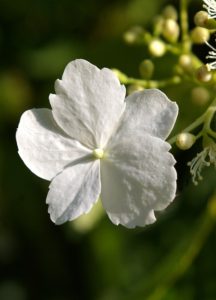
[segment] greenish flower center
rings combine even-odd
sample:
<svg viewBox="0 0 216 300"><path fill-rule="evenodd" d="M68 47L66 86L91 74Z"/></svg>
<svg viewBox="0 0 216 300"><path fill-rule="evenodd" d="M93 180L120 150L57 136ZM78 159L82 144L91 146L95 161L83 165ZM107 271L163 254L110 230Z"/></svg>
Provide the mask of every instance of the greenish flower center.
<svg viewBox="0 0 216 300"><path fill-rule="evenodd" d="M97 159L102 159L104 156L104 150L99 148L95 148L93 151L93 156Z"/></svg>

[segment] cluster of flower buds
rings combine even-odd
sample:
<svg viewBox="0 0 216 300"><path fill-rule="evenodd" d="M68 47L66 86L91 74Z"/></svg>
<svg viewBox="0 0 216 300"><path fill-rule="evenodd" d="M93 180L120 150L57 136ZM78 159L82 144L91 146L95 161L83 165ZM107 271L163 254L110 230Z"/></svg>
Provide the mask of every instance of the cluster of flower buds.
<svg viewBox="0 0 216 300"><path fill-rule="evenodd" d="M175 139L176 145L180 150L187 150L191 148L195 143L197 139L202 138L202 149L188 164L192 178L194 184L197 185L199 181L203 179L201 174L204 168L204 167L208 167L212 164L216 169L216 145L215 141L216 135L216 108L214 102L207 110L199 119L197 122L197 125L202 125L200 131L195 135L189 132L183 132L177 135Z"/></svg>
<svg viewBox="0 0 216 300"><path fill-rule="evenodd" d="M192 49L193 44L207 44L210 37L210 33L209 29L202 26L203 24L207 24L209 19L208 13L204 11L195 15L195 26L188 34L187 49L181 46L180 35L182 40L184 33L180 31L183 30L179 21L179 16L175 6L169 5L164 8L161 14L154 18L152 32L148 31L140 26L133 27L124 34L124 39L127 44L142 44L146 45L150 55L150 58L146 59L140 63L139 69L142 80L150 80L154 74L154 58L159 58L164 56L168 52L169 52L177 56L177 63L173 66L174 76L179 76L183 79L189 76L194 81L202 83L209 83L212 79L212 74L211 69L216 68L216 63L213 63L205 65L193 54ZM133 83L132 91L140 89L144 87L154 87L155 82L140 85L138 82ZM209 58L216 58L216 54L215 50L212 46L209 54ZM125 84L131 84L126 80L118 76L121 82ZM177 83L172 80L168 80L168 84ZM159 85L156 84L156 88L161 86Z"/></svg>
<svg viewBox="0 0 216 300"><path fill-rule="evenodd" d="M198 29L197 28L197 33L194 34L193 37L196 40L202 40L208 45L210 49L209 54L206 58L212 60L212 62L207 63L206 66L206 70L204 70L204 66L202 71L201 72L201 81L203 78L203 82L207 82L211 80L211 76L206 74L211 72L211 70L215 70L216 68L216 49L210 44L208 42L210 35L211 32L215 33L216 27L216 2L212 0L203 0L204 3L203 7L206 11L202 10L197 12L194 17L194 21ZM202 76L203 72L206 73L204 76Z"/></svg>
<svg viewBox="0 0 216 300"><path fill-rule="evenodd" d="M216 49L208 42L212 33L216 30L216 0L203 0L205 11L200 11L195 15L194 20L195 26L190 29L187 17L182 17L182 9L179 16L174 6L170 5L165 7L161 14L154 19L152 31L148 31L140 27L134 27L125 33L124 40L129 44L141 44L145 45L149 53L149 57L142 60L139 65L140 79L130 78L119 71L115 71L120 81L126 85L128 94L148 88L159 88L186 82L190 82L191 86L190 98L192 103L197 106L204 106L211 100L211 93L213 96L216 77L214 71L216 68ZM216 146L215 142L216 136L216 128L211 128L212 121L214 118L211 109L206 111L199 122L195 121L193 126L177 135L174 139L177 147L181 150L188 150L196 143L197 139L202 139L203 150L188 164L190 168L192 179L195 184L202 178L201 173L204 167L212 164L216 167ZM170 53L174 58L174 62L171 68L171 77L167 79L155 80L152 78L157 77L157 66L158 58L162 58L166 53ZM207 45L210 49L207 58L211 60L208 64L203 63L195 53L197 47L192 47L195 45ZM191 133L191 128L196 128L199 125L203 125L202 129L196 135Z"/></svg>
<svg viewBox="0 0 216 300"><path fill-rule="evenodd" d="M180 33L180 29L179 25L177 21L178 19L178 15L177 10L172 5L165 7L161 15L157 16L154 20L153 25L153 33L148 32L139 26L133 27L126 32L123 37L126 43L131 44L141 44L143 43L148 45L148 49L150 54L154 57L161 57L166 53L167 49L167 43L177 43Z"/></svg>

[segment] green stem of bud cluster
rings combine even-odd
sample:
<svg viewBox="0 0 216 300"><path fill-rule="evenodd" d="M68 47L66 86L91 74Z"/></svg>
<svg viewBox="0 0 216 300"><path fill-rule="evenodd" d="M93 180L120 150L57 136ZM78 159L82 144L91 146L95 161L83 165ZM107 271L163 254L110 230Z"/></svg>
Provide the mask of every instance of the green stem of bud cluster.
<svg viewBox="0 0 216 300"><path fill-rule="evenodd" d="M189 27L188 18L188 1L186 0L181 0L180 3L180 19L181 25L182 37L182 41L183 51L186 53L190 52L191 48L191 43L188 31L188 25Z"/></svg>
<svg viewBox="0 0 216 300"><path fill-rule="evenodd" d="M182 150L186 150L191 148L198 138L206 136L212 136L210 137L216 138L215 124L214 123L212 127L212 121L216 122L215 121L216 105L216 98L209 107L204 114L203 114L192 123L179 134L175 135L175 136L168 140L168 143L172 144L176 143L177 147ZM203 124L202 128L199 133L195 135L190 133L202 124Z"/></svg>
<svg viewBox="0 0 216 300"><path fill-rule="evenodd" d="M128 77L125 83L125 84L129 85L131 84L143 87L144 88L162 88L171 85L175 85L180 83L181 82L181 78L178 76L174 76L167 79L161 80L147 80L139 79Z"/></svg>

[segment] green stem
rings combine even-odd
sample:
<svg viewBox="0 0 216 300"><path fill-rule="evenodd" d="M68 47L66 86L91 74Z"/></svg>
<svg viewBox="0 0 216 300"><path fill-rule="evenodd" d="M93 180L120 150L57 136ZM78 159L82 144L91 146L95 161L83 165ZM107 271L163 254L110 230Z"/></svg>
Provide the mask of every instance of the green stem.
<svg viewBox="0 0 216 300"><path fill-rule="evenodd" d="M178 84L181 82L181 78L178 76L173 76L173 77L163 80L158 81L156 80L145 80L128 77L129 78L125 79L124 84L133 84L146 88L161 88L165 87L169 85L173 85Z"/></svg>
<svg viewBox="0 0 216 300"><path fill-rule="evenodd" d="M200 217L196 222L181 238L179 242L167 256L163 258L163 261L151 272L133 286L134 289L128 297L124 295L122 299L127 300L131 299L144 300L160 300L165 299L166 294L170 289L189 269L200 252L213 229L216 221L216 194L214 193L208 200L206 208Z"/></svg>
<svg viewBox="0 0 216 300"><path fill-rule="evenodd" d="M216 110L216 107L215 106L211 106L206 112L206 121L203 128L203 131L208 134L214 137L215 139L216 137L216 132L215 132L212 130L210 125L211 125L212 118Z"/></svg>
<svg viewBox="0 0 216 300"><path fill-rule="evenodd" d="M212 131L210 127L212 116L216 110L216 99L214 99L210 106L208 108L203 115L202 115L198 118L191 124L187 127L181 131L181 133L186 132L190 132L196 128L203 123L204 125L203 129L201 131L196 137L196 139L203 135L204 132L210 132L212 135ZM178 134L169 139L167 142L171 144L171 145L176 142L176 139L179 134L178 132ZM214 134L213 137L215 134L214 132Z"/></svg>
<svg viewBox="0 0 216 300"><path fill-rule="evenodd" d="M192 264L194 260L200 252L204 244L212 230L215 224L216 204L216 196L215 194L209 198L207 208L202 217L199 225L194 234L191 238L191 241L189 245L185 250L182 255L178 260L176 258L176 263L173 267L173 269L170 273L167 278L162 280L162 282L146 300L159 300L164 299L164 297L167 293L171 286L180 278L185 274Z"/></svg>
<svg viewBox="0 0 216 300"><path fill-rule="evenodd" d="M188 30L188 10L187 12L188 6L188 0L181 0L180 3L180 23L182 34L182 40L183 52L185 53L189 53L191 48L191 44L189 35Z"/></svg>
<svg viewBox="0 0 216 300"><path fill-rule="evenodd" d="M203 115L198 118L191 124L183 130L182 131L181 133L186 132L190 132L196 128L203 123L204 123L204 122L206 118L206 113L207 113L206 111ZM167 142L171 144L175 143L176 139L179 134L178 132L178 134L174 136L170 139Z"/></svg>

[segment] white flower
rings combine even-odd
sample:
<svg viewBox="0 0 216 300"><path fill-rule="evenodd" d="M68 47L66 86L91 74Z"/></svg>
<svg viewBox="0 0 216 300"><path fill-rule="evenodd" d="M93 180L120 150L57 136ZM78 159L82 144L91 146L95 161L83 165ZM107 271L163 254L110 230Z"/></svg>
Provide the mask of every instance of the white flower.
<svg viewBox="0 0 216 300"><path fill-rule="evenodd" d="M207 10L209 17L210 18L215 18L216 16L216 1L214 0L203 0L204 3L206 3L202 6Z"/></svg>
<svg viewBox="0 0 216 300"><path fill-rule="evenodd" d="M203 178L201 175L201 173L204 167L208 167L212 164L216 169L216 144L212 142L209 146L205 147L201 152L196 155L191 162L188 163L188 166L190 166L190 172L192 176L192 180L195 185L197 185L199 180L202 180Z"/></svg>
<svg viewBox="0 0 216 300"><path fill-rule="evenodd" d="M210 71L216 69L216 49L210 44L206 41L205 43L207 44L210 49L212 49L212 51L209 51L208 56L205 57L208 59L210 59L215 60L213 62L209 63L206 64L208 71Z"/></svg>
<svg viewBox="0 0 216 300"><path fill-rule="evenodd" d="M26 111L21 118L16 136L20 156L31 171L44 179L51 180L50 188L47 198L51 218L55 223L60 224L68 220L72 220L89 211L101 193L102 203L109 217L114 224L121 224L130 228L155 222L154 210L163 210L174 199L176 188L176 172L173 166L175 161L172 155L168 152L170 145L164 141L170 132L176 119L178 108L176 104L172 102L161 92L155 89L134 93L125 99L125 87L121 86L117 78L111 70L105 68L101 70L84 60L75 60L68 64L63 74L62 80L57 80L55 84L55 94L51 94L49 99L52 109L34 109Z"/></svg>
<svg viewBox="0 0 216 300"><path fill-rule="evenodd" d="M207 10L208 14L208 17L211 18L216 18L216 1L214 0L203 0L204 3L206 3L202 6ZM207 41L205 42L212 51L209 51L209 55L205 58L208 58L214 60L213 62L207 64L208 71L216 69L216 49L210 44Z"/></svg>

